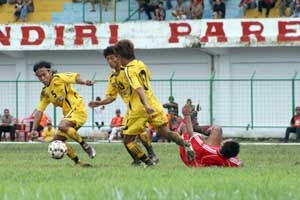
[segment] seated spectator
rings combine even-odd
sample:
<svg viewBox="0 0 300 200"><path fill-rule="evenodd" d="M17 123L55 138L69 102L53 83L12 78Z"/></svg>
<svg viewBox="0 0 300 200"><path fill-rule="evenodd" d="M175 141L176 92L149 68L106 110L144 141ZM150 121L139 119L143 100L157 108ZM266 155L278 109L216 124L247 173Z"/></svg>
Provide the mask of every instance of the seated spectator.
<svg viewBox="0 0 300 200"><path fill-rule="evenodd" d="M203 0L191 0L190 2L191 18L194 19L201 19L202 17L204 4Z"/></svg>
<svg viewBox="0 0 300 200"><path fill-rule="evenodd" d="M286 8L290 7L291 8L293 0L281 0L279 7L279 12L281 17L283 16L287 16L286 13ZM292 9L291 10L292 12Z"/></svg>
<svg viewBox="0 0 300 200"><path fill-rule="evenodd" d="M16 1L15 10L15 14L14 12L15 20L14 19L15 23L17 21L20 19L22 22L26 22L27 21L27 17L29 12L33 12L34 9L33 2L32 0L18 0Z"/></svg>
<svg viewBox="0 0 300 200"><path fill-rule="evenodd" d="M163 3L164 2L160 1L157 8L155 10L155 20L160 21L164 21L166 17L166 12L164 8Z"/></svg>
<svg viewBox="0 0 300 200"><path fill-rule="evenodd" d="M10 137L11 141L15 141L15 128L14 119L12 115L10 115L9 109L5 108L7 109L4 109L4 114L1 118L0 131L0 142L2 138L2 133L8 132L10 133Z"/></svg>
<svg viewBox="0 0 300 200"><path fill-rule="evenodd" d="M216 0L214 5L213 8L213 18L216 19L221 19L225 18L225 12L226 10L225 3L220 0Z"/></svg>
<svg viewBox="0 0 300 200"><path fill-rule="evenodd" d="M123 120L123 116L122 118L120 109L117 109L116 112L116 116L112 118L111 122L110 127L106 127L104 126L100 128L100 132L102 133L105 132L110 133L110 135L108 139L108 143L109 141L110 143L117 134L118 133L120 133L122 126Z"/></svg>
<svg viewBox="0 0 300 200"><path fill-rule="evenodd" d="M116 112L116 117L113 117L111 121L111 132L109 137L108 142L111 142L113 139L117 134L118 132L119 134L122 128L123 118L121 115L121 113L120 109L117 109Z"/></svg>
<svg viewBox="0 0 300 200"><path fill-rule="evenodd" d="M155 16L155 10L158 8L159 4L157 0L145 0L144 7L145 12L148 17L149 20L153 19L152 18L151 12L153 12Z"/></svg>
<svg viewBox="0 0 300 200"><path fill-rule="evenodd" d="M300 0L295 0L294 4L293 2L291 13L292 13L292 17L300 17Z"/></svg>
<svg viewBox="0 0 300 200"><path fill-rule="evenodd" d="M245 14L246 10L253 9L257 7L256 0L241 0L239 4L239 7L243 8L243 11L245 17Z"/></svg>
<svg viewBox="0 0 300 200"><path fill-rule="evenodd" d="M183 0L177 0L177 4L173 10L172 13L173 17L174 17L179 20L182 19L187 19L188 13L189 15L188 7L184 4Z"/></svg>
<svg viewBox="0 0 300 200"><path fill-rule="evenodd" d="M44 129L42 133L42 137L39 137L38 140L42 142L49 142L53 140L56 130L52 127L52 125L51 121L47 121L46 126Z"/></svg>
<svg viewBox="0 0 300 200"><path fill-rule="evenodd" d="M298 105L295 109L295 114L291 119L290 123L290 127L287 127L285 135L284 142L288 142L290 133L293 132L291 133L296 133L297 137L297 141L298 140L300 139L300 108Z"/></svg>
<svg viewBox="0 0 300 200"><path fill-rule="evenodd" d="M178 102L177 104L174 100L174 98L175 97L171 96L169 98L169 103L166 103L162 105L164 106L162 107L167 108L168 112L168 115L170 112L174 112L177 117L178 113Z"/></svg>
<svg viewBox="0 0 300 200"><path fill-rule="evenodd" d="M266 15L264 16L268 17L269 15L269 13L272 7L273 9L275 5L275 0L258 0L258 10L261 14L262 12L262 8L266 8Z"/></svg>
<svg viewBox="0 0 300 200"><path fill-rule="evenodd" d="M103 115L103 111L104 113L105 107L103 106L98 106L100 107L96 107L94 108L95 116L95 123L98 129L100 130L100 128L104 126ZM101 101L101 98L100 97L96 97L96 101Z"/></svg>

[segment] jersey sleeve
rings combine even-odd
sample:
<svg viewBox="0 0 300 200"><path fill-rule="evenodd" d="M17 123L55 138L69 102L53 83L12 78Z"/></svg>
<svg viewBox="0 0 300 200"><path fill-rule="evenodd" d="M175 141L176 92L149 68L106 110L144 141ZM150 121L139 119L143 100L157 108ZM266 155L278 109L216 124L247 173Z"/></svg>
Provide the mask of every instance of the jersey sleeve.
<svg viewBox="0 0 300 200"><path fill-rule="evenodd" d="M125 69L125 73L129 83L130 83L131 87L135 90L140 87L142 87L142 86L139 80L139 76L137 70L133 69L135 68L130 67L126 67Z"/></svg>
<svg viewBox="0 0 300 200"><path fill-rule="evenodd" d="M53 76L58 76L63 82L71 84L75 84L76 83L76 79L80 76L78 73L60 73L56 75Z"/></svg>
<svg viewBox="0 0 300 200"><path fill-rule="evenodd" d="M112 81L113 80L109 79L105 95L106 97L110 97L114 99L118 98L117 97L118 92L116 88L114 87L113 86Z"/></svg>
<svg viewBox="0 0 300 200"><path fill-rule="evenodd" d="M48 98L45 96L44 91L42 91L40 97L40 101L37 107L37 110L42 112L46 109L50 102Z"/></svg>

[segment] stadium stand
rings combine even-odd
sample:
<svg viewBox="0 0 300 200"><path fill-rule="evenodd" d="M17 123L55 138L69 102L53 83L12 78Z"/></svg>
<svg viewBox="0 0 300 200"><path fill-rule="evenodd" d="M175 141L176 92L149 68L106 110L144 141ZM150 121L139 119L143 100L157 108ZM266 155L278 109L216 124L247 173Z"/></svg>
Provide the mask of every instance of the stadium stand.
<svg viewBox="0 0 300 200"><path fill-rule="evenodd" d="M100 8L99 4L96 4L96 12L91 12L92 7L91 3L87 2L83 4L82 2L74 3L70 0L34 0L35 12L29 13L28 20L29 23L76 23L89 22L93 23L106 22L114 22L114 17L113 4L110 0L108 11L104 11L104 8L100 13ZM138 13L138 4L136 0L124 0L116 2L116 21L121 22L133 20L149 20L143 10ZM226 14L225 18L244 18L242 9L238 7L238 1L230 0L226 0ZM0 7L0 23L5 24L13 22L14 5L5 4ZM212 19L212 9L209 0L204 0L204 4L203 19ZM257 8L246 11L245 18L261 18L265 17L265 9L263 9L263 14L259 13ZM280 0L278 0L274 8L271 9L269 17L280 17L279 10ZM173 9L166 9L166 16L166 20L175 20L171 13ZM173 8L176 4L176 0L171 1ZM186 0L185 4L189 5L190 1ZM286 13L290 13L290 9L288 7ZM164 1L166 8L166 1ZM130 8L128 2L130 2Z"/></svg>

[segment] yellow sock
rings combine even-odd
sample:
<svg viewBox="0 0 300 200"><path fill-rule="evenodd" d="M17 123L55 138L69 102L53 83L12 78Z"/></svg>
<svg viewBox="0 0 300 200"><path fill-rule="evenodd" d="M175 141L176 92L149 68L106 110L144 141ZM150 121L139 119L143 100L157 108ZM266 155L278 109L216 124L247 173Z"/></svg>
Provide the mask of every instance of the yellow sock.
<svg viewBox="0 0 300 200"><path fill-rule="evenodd" d="M77 142L81 144L83 140L82 139L80 135L78 133L74 128L70 127L70 129L69 127L66 133L68 136Z"/></svg>
<svg viewBox="0 0 300 200"><path fill-rule="evenodd" d="M76 162L76 159L78 162L78 158L75 152L71 146L70 144L66 143L65 143L67 147L67 154L70 158Z"/></svg>
<svg viewBox="0 0 300 200"><path fill-rule="evenodd" d="M139 145L135 142L131 142L126 145L129 151L139 159L141 159L144 155L145 157L145 154L140 146L141 145Z"/></svg>

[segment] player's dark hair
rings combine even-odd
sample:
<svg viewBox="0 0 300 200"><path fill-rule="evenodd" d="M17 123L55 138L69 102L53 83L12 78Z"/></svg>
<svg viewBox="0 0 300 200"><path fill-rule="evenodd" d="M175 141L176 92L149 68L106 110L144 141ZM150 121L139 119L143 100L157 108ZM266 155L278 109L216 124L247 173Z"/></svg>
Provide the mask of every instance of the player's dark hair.
<svg viewBox="0 0 300 200"><path fill-rule="evenodd" d="M240 148L240 146L238 142L232 141L229 141L225 142L220 150L221 155L226 158L229 158L237 156L239 152Z"/></svg>
<svg viewBox="0 0 300 200"><path fill-rule="evenodd" d="M101 101L101 99L98 95L96 98L97 101Z"/></svg>
<svg viewBox="0 0 300 200"><path fill-rule="evenodd" d="M113 49L115 53L119 55L123 58L130 60L131 60L135 59L134 48L134 47L133 43L129 40L122 40L120 41L115 45Z"/></svg>
<svg viewBox="0 0 300 200"><path fill-rule="evenodd" d="M49 69L50 71L51 69L51 63L46 61L41 61L39 62L35 64L34 63L33 71L36 72L40 69L45 68Z"/></svg>
<svg viewBox="0 0 300 200"><path fill-rule="evenodd" d="M103 55L105 58L110 55L114 54L113 47L112 46L108 46L105 50L104 48Z"/></svg>

